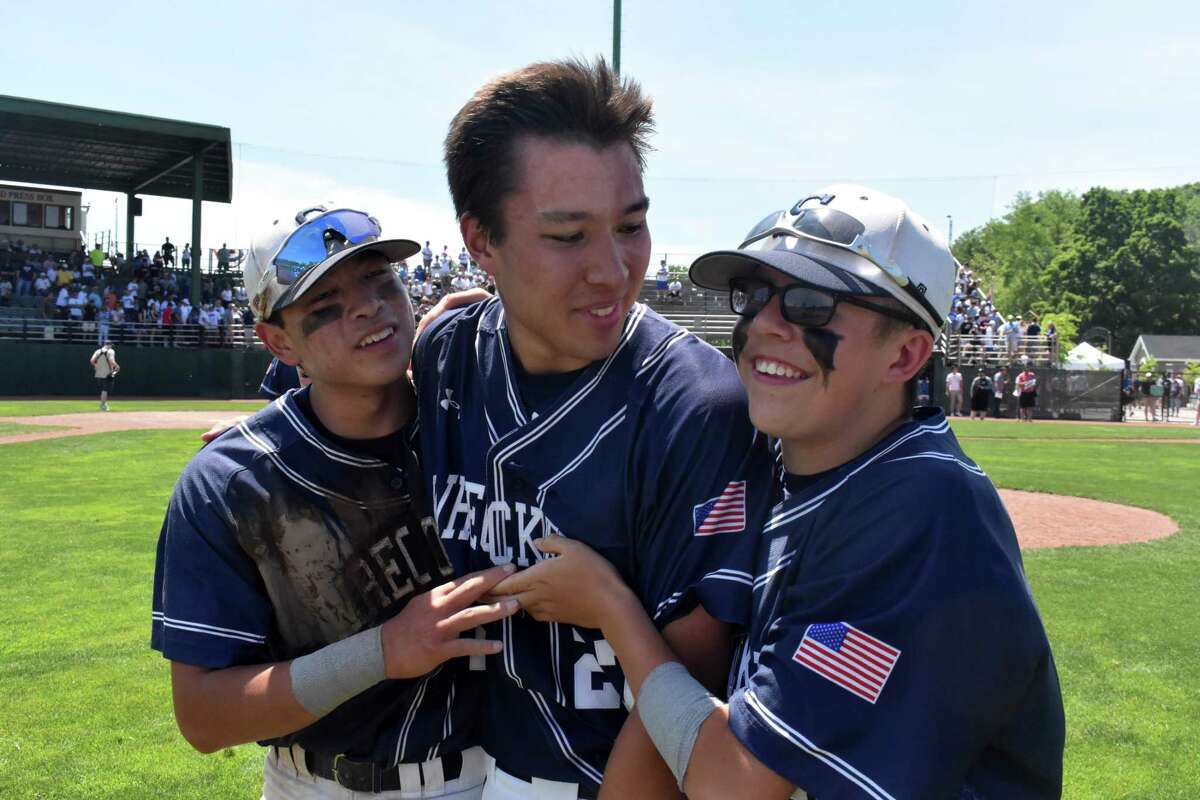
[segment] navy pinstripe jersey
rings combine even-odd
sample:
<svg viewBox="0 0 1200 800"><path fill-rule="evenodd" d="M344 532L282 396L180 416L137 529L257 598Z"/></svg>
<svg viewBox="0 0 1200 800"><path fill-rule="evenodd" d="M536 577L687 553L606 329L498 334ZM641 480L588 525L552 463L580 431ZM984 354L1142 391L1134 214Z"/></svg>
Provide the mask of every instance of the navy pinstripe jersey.
<svg viewBox="0 0 1200 800"><path fill-rule="evenodd" d="M753 519L761 519L769 506L771 456L764 439L749 424L745 396L732 363L716 350L639 304L631 310L614 353L588 366L565 392L535 417L520 397L500 299L494 298L438 320L418 341L414 362L424 463L441 536L457 572L511 562L527 567L539 557L530 540L556 532L585 541L614 564L661 628L701 603L715 618L744 625L748 619ZM627 688L612 651L598 631L540 622L522 614L491 626L488 638L503 638L504 652L487 660L488 705L483 728L484 747L511 774L596 785L626 714Z"/></svg>
<svg viewBox="0 0 1200 800"><path fill-rule="evenodd" d="M184 469L170 501L158 543L153 596L152 647L172 661L208 668L275 662L297 657L390 619L414 596L446 580L451 570L438 538L412 454L397 454L396 465L344 451L314 430L290 391L201 450ZM307 749L390 763L423 761L440 752L455 752L474 744L469 732L478 701L458 659L419 679L385 681L353 698L301 731L262 744L301 744Z"/></svg>
<svg viewBox="0 0 1200 800"><path fill-rule="evenodd" d="M279 397L290 389L299 388L299 377L297 368L283 363L277 358L273 358L267 368L259 388L259 395L270 400Z"/></svg>
<svg viewBox="0 0 1200 800"><path fill-rule="evenodd" d="M861 456L822 476L776 506L760 537L754 615L744 656L734 674L729 718L732 731L758 759L820 800L839 798L1056 798L1060 796L1064 727L1061 697L1051 650L1027 583L1010 519L988 477L961 450L941 411L928 408Z"/></svg>

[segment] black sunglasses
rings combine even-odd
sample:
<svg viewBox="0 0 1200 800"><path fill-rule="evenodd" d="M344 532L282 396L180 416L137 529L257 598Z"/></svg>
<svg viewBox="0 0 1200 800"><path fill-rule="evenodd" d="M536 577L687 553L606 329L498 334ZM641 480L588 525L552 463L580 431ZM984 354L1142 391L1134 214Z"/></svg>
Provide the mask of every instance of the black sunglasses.
<svg viewBox="0 0 1200 800"><path fill-rule="evenodd" d="M752 278L732 278L730 282L730 309L741 317L752 318L764 308L775 295L780 295L782 316L788 322L805 327L821 327L828 324L836 312L837 305L843 302L921 327L923 323L914 315L873 303L852 295L814 287L800 283L777 286L764 280Z"/></svg>

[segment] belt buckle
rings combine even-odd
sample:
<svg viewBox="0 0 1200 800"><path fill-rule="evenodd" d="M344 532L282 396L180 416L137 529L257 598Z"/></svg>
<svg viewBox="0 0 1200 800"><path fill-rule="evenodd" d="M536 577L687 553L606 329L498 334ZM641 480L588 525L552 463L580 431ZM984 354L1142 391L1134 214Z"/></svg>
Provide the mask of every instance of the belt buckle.
<svg viewBox="0 0 1200 800"><path fill-rule="evenodd" d="M341 753L334 757L332 770L335 781L341 786L352 791L365 792L378 792L379 788L375 785L378 780L378 772L373 764L363 765L345 758ZM348 769L344 774L342 770L343 762L345 762L345 766L369 766L371 775L364 780L361 772L357 772Z"/></svg>

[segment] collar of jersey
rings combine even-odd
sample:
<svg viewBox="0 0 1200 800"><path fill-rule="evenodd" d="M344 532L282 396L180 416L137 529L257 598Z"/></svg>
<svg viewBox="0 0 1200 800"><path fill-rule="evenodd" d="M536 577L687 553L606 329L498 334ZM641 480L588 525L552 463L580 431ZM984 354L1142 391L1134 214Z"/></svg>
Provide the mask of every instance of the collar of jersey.
<svg viewBox="0 0 1200 800"><path fill-rule="evenodd" d="M293 430L299 437L334 461L347 466L370 469L379 468L390 468L390 464L378 459L357 455L340 448L320 435L311 425L293 397L296 392L309 391L309 387L290 390L278 398L272 403L278 410L286 426Z"/></svg>

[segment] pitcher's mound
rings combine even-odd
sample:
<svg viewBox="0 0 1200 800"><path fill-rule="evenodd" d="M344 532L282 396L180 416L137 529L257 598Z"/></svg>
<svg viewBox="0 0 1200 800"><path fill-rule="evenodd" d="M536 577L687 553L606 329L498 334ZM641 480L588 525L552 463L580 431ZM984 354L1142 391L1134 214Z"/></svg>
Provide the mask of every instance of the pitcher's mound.
<svg viewBox="0 0 1200 800"><path fill-rule="evenodd" d="M1170 518L1160 513L1119 504L1083 498L1024 491L1000 489L999 493L1012 518L1021 549L1070 546L1107 545L1146 541L1170 536L1178 531L1178 525Z"/></svg>

